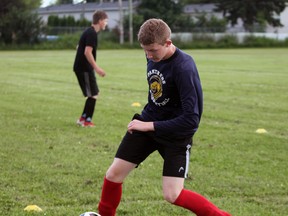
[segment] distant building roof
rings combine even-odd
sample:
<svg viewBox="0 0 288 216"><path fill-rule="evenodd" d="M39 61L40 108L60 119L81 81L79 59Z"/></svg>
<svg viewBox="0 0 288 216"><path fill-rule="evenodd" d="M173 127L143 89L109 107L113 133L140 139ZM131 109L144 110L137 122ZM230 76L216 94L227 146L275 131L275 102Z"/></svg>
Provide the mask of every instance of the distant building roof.
<svg viewBox="0 0 288 216"><path fill-rule="evenodd" d="M80 13L84 10L87 12L94 12L95 10L114 11L118 11L119 9L119 3L117 2L105 2L101 3L86 3L70 4L54 5L41 8L38 9L38 13L41 14L45 14L50 13L48 14L54 13L52 14L59 13L71 13L71 12L75 13L79 12ZM128 9L129 7L129 2L127 1L123 1L122 4L122 8L124 9ZM132 3L132 7L135 8L139 3L137 0Z"/></svg>
<svg viewBox="0 0 288 216"><path fill-rule="evenodd" d="M60 17L67 16L72 16L77 20L83 18L88 19L86 20L91 20L94 12L98 10L102 10L106 12L107 13L109 18L108 21L108 26L109 28L113 28L117 26L119 22L120 18L120 12L119 14L120 8L119 3L120 2L116 1L114 2L92 3L65 4L59 5L54 5L41 8L38 9L37 12L42 18L44 22L47 22L49 16L51 15L55 15ZM129 1L122 0L122 8L123 14L127 14L129 10ZM132 9L135 10L135 8L139 5L140 1L133 1L132 4Z"/></svg>

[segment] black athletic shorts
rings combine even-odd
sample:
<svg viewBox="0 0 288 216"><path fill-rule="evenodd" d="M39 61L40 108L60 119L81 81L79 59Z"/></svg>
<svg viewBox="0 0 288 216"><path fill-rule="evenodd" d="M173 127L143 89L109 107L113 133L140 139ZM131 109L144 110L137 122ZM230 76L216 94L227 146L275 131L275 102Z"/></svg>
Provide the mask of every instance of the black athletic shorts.
<svg viewBox="0 0 288 216"><path fill-rule="evenodd" d="M78 82L83 94L86 97L91 97L97 95L98 95L99 91L98 84L97 86L96 76L94 71L89 71L91 72L75 72L76 76L78 80Z"/></svg>
<svg viewBox="0 0 288 216"><path fill-rule="evenodd" d="M160 137L156 136L155 132L143 132L135 131L131 134L127 132L123 138L121 143L116 153L115 157L125 160L138 165L142 162L152 153L157 150L160 154L164 160L163 171L162 175L164 176L181 177L186 178L188 173L190 155L190 151L192 146L192 138L167 139L164 137Z"/></svg>

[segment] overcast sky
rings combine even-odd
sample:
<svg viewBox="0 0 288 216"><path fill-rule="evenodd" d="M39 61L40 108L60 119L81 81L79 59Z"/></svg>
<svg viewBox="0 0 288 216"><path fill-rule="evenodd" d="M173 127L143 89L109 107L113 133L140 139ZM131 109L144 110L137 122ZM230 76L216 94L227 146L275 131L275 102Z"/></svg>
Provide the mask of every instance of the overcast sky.
<svg viewBox="0 0 288 216"><path fill-rule="evenodd" d="M42 0L42 2L41 7L45 7L53 3L55 3L55 0Z"/></svg>

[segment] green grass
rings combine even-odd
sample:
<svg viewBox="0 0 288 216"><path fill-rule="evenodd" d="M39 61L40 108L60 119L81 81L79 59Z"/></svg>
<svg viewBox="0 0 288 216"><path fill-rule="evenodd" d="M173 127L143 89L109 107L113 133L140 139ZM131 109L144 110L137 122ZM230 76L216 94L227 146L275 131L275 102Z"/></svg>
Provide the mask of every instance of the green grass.
<svg viewBox="0 0 288 216"><path fill-rule="evenodd" d="M0 51L0 138L0 209L1 215L17 216L30 215L23 210L27 205L36 204L44 210L37 215L59 216L64 215L78 215L85 211L96 210L100 195L103 177L112 160L130 119L135 112L140 112L147 99L147 86L145 78L145 58L142 50L98 50L98 64L106 69L107 77L103 78L97 77L101 92L100 98L97 102L94 118L97 128L79 128L74 124L81 112L84 101L72 70L75 51ZM229 211L235 216L281 216L288 215L288 111L288 76L287 49L230 49L226 50L187 50L195 59L201 76L204 94L204 112L200 128L195 137L192 152L189 175L184 186L204 195L221 208ZM174 215L179 216L191 215L192 213L162 201L161 180L162 159L155 153L127 178L123 188L123 198L118 210L118 215L133 216L153 215L158 216ZM255 134L257 128L266 128L268 134ZM132 102L140 102L142 107L131 107Z"/></svg>

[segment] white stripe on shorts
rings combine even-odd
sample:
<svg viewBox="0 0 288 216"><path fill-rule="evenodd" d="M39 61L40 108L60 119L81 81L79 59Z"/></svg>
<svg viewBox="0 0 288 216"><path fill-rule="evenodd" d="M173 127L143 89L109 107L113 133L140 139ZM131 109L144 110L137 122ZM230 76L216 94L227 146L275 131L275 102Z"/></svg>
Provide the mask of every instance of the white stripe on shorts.
<svg viewBox="0 0 288 216"><path fill-rule="evenodd" d="M189 165L190 155L190 150L192 146L189 144L185 147L187 148L186 153L186 165L184 177L185 178L189 177L188 176Z"/></svg>
<svg viewBox="0 0 288 216"><path fill-rule="evenodd" d="M84 73L84 77L86 90L87 97L91 97L92 96L90 84L89 74L88 73Z"/></svg>

